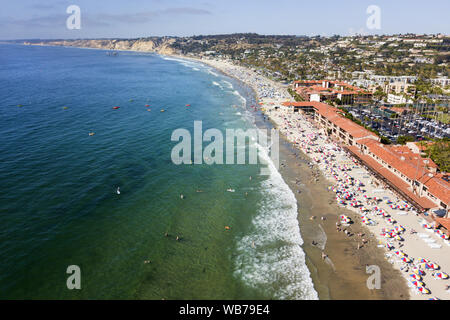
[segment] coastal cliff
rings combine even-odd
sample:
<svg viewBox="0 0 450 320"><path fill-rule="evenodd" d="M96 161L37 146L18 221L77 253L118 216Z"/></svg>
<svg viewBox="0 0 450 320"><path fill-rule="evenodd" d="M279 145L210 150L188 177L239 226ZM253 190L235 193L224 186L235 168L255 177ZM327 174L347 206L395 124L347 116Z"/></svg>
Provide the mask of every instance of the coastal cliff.
<svg viewBox="0 0 450 320"><path fill-rule="evenodd" d="M176 51L172 46L176 39L168 38L155 38L153 39L144 39L122 40L115 39L101 40L67 40L32 42L25 42L26 45L39 45L62 46L67 46L85 48L90 48L110 50L125 50L145 52L152 52L169 55L177 53Z"/></svg>

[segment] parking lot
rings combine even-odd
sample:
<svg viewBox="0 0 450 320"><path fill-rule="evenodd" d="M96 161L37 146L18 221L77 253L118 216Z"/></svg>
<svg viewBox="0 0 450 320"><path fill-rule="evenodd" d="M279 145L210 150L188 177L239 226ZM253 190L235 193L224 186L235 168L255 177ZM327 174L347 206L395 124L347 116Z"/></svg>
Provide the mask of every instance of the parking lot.
<svg viewBox="0 0 450 320"><path fill-rule="evenodd" d="M391 118L389 113L376 107L347 107L345 108L354 118L359 120L368 127L378 131L382 135L388 138L391 142L396 143L399 136L411 136L420 141L426 138L434 138L441 139L445 137L450 138L450 125L448 124L441 123L437 121L426 119L417 114L409 113L405 115L400 115L396 118Z"/></svg>

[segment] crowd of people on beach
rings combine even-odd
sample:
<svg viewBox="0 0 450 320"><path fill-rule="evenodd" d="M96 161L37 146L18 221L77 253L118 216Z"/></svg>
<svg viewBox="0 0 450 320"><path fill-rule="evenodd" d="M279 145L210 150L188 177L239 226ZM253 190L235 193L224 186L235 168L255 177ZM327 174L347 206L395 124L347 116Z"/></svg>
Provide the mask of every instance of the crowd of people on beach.
<svg viewBox="0 0 450 320"><path fill-rule="evenodd" d="M369 227L378 226L380 240L378 245L386 247L386 256L392 264L398 262L399 269L404 272L414 293L423 294L430 294L430 290L423 281L426 273L436 280L447 280L448 276L437 263L425 258L410 256L399 249L405 246L405 235L408 230L410 235L418 233L398 223L394 216L410 215L417 217L418 213L411 204L403 200L374 177L361 165L354 159L337 143L328 138L323 129L317 127L302 115L287 110L271 108L267 112L282 133L311 159L310 168L317 167L333 184L329 186L329 190L335 193L338 205L351 210L358 214L361 223ZM349 216L341 215L336 225L337 231L342 231L347 237L355 236L348 228L353 222ZM449 245L448 238L441 230L433 231L438 238L442 238L443 244ZM361 249L368 241L360 232L356 236L361 238L357 245L357 250ZM421 223L425 229L432 230L431 226ZM373 194L382 190L383 196ZM363 177L358 178L356 172L361 172ZM392 258L396 258L395 262Z"/></svg>
<svg viewBox="0 0 450 320"><path fill-rule="evenodd" d="M318 127L307 116L283 107L281 103L291 98L285 87L245 68L225 63L214 66L221 68L227 74L237 78L253 88L261 102L259 107L265 118L271 119L290 142L309 157L308 165L312 172L312 182L318 181L322 173L330 182L329 191L334 193L338 205L354 212L357 220L363 225L367 226L378 242L378 246L386 249L385 255L389 262L399 269L407 280L412 292L420 296L430 294L432 290L435 295L432 299L439 299L437 292L450 293L449 286L444 287L440 281L448 279L448 275L440 268L449 267L450 263L443 253L439 255L433 254L434 259L444 257L442 266L428 258L414 257L412 253L417 251L431 253L429 249L449 250L450 244L447 236L421 220L418 225L426 232L418 233L414 228L419 214L411 204L404 200L386 185L371 174L365 167L361 165L336 142L329 138L324 129ZM340 215L336 224L336 230L357 239L357 251L369 242L367 235L361 232L354 234L349 227L355 222L348 216ZM418 238L423 240L429 247L416 250ZM403 217L414 218L401 223L397 222ZM327 255L322 251L322 258L326 259ZM429 238L432 233L437 239ZM405 251L411 251L409 256ZM442 244L434 243L439 240Z"/></svg>

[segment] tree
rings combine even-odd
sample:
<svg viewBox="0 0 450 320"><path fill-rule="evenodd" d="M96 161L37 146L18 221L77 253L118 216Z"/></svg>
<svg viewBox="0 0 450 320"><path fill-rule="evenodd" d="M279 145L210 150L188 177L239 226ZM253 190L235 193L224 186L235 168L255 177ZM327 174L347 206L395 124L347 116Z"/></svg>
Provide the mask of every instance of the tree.
<svg viewBox="0 0 450 320"><path fill-rule="evenodd" d="M450 140L446 138L438 140L428 146L425 152L428 157L429 157L438 165L441 172L450 172Z"/></svg>
<svg viewBox="0 0 450 320"><path fill-rule="evenodd" d="M387 137L383 136L381 136L380 141L381 143L386 145L391 144L391 142Z"/></svg>

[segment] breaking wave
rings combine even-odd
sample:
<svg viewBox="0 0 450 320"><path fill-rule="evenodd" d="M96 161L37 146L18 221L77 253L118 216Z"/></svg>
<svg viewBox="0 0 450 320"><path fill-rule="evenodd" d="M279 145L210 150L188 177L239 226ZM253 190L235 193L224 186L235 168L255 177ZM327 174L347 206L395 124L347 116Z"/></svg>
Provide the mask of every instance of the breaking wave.
<svg viewBox="0 0 450 320"><path fill-rule="evenodd" d="M266 292L273 299L297 299L314 300L318 299L318 295L314 288L308 267L306 265L305 253L301 247L303 243L297 217L297 202L295 196L283 179L270 158L266 149L258 145L259 152L263 162L267 163L270 174L267 179L261 185L261 192L263 196L258 209L258 213L252 222L253 232L239 239L237 245L238 254L235 261L235 276L241 279L249 286Z"/></svg>

